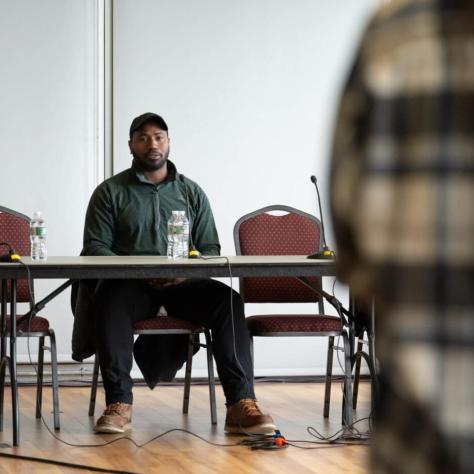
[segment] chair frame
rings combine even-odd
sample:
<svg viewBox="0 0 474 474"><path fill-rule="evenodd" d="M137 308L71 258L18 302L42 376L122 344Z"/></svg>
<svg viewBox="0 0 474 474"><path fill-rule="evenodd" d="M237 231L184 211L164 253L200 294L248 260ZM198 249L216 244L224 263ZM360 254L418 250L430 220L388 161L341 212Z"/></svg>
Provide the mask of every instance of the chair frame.
<svg viewBox="0 0 474 474"><path fill-rule="evenodd" d="M343 342L344 362L344 390L342 412L342 424L349 427L352 423L352 363L351 348L348 333L344 327L344 319L340 318L343 326L342 331L318 332L266 332L250 333L252 362L254 359L254 344L253 340L254 336L259 337L328 337L328 344L325 381L324 409L323 414L324 418L329 418L332 377L333 359L334 350L339 349L334 344L334 337L342 337ZM236 255L241 255L240 228L241 224L248 220L263 214L275 211L281 211L298 215L309 219L315 223L321 230L321 223L319 219L308 213L286 205L271 205L259 209L244 215L238 219L234 226L234 239ZM319 314L325 314L323 297L318 293L318 289L322 289L322 278L320 278L316 286L311 286L311 289L320 295L318 302L318 308ZM244 278L240 278L240 293L245 303L245 291L243 283ZM322 239L320 239L318 251L322 250Z"/></svg>
<svg viewBox="0 0 474 474"><path fill-rule="evenodd" d="M379 391L377 373L377 363L375 355L375 334L373 329L375 325L375 304L374 301L364 310L368 311L367 318L362 324L359 322L358 326L354 328L354 343L352 363L354 373L353 388L353 409L357 409L358 395L362 360L364 360L369 371L371 382L371 406L372 412L375 412L377 399L379 395ZM352 295L350 295L350 310L352 313L359 314L360 310L358 303ZM357 338L357 347L355 347L355 338ZM364 350L364 345L367 345L367 350ZM366 336L366 341L364 338L364 333Z"/></svg>
<svg viewBox="0 0 474 474"><path fill-rule="evenodd" d="M49 350L51 357L51 371L52 385L53 407L54 429L59 431L60 427L59 390L56 339L54 330L50 328L46 331L25 331L17 329L16 337L24 337L28 338L35 337L39 338L37 370L37 380L36 413L35 415L37 419L41 418L42 406L42 397L44 366L44 354L45 350ZM7 360L10 368L10 374L12 374L11 359L6 353L7 340L11 335L6 321L7 311L8 286L6 280L2 280L2 293L0 331L0 355L2 360ZM5 377L5 367L0 374L0 432L3 432L3 415L4 399ZM7 213L30 223L30 218L26 215L0 205L0 213ZM31 282L31 295L34 299L34 282ZM45 337L49 337L50 341L50 347L45 345ZM17 384L12 382L13 390L17 390ZM33 308L31 299L29 300L30 310Z"/></svg>
<svg viewBox="0 0 474 474"><path fill-rule="evenodd" d="M216 426L217 422L217 416L215 386L215 380L213 362L212 341L210 331L203 327L195 331L188 329L139 329L134 331L134 335L181 334L186 334L189 336L187 357L185 369L184 392L182 414L188 414L189 406L191 383L192 361L194 353L194 346L206 347L208 375L209 395L210 402L211 424ZM95 356L89 405L89 416L94 416L99 374L99 358L97 352ZM200 344L200 333L204 333L206 344Z"/></svg>

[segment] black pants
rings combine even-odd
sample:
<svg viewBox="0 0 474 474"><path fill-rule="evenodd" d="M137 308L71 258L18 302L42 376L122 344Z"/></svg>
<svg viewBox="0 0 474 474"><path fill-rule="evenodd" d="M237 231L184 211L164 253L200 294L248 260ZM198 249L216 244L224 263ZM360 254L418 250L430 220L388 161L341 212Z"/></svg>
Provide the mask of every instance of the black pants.
<svg viewBox="0 0 474 474"><path fill-rule="evenodd" d="M233 313L231 309L231 289L221 282L209 279L189 279L179 284L159 289L151 288L147 283L140 280L104 280L97 290L95 299L96 307L96 333L101 372L106 396L106 405L117 402L132 403L133 399L132 390L133 383L130 374L133 362L133 323L155 316L162 305L172 317L200 323L211 330L214 355L218 373L225 395L227 404L232 404L243 398L254 398L252 361L251 363L249 333L246 325L242 299L236 291L232 292Z"/></svg>

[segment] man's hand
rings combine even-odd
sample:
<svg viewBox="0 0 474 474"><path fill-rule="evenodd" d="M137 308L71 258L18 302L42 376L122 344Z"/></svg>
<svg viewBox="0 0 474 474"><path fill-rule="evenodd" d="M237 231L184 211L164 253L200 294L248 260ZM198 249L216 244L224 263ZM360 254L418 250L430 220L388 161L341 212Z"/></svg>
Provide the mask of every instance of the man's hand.
<svg viewBox="0 0 474 474"><path fill-rule="evenodd" d="M184 279L186 278L155 278L153 279L148 279L146 280L147 284L153 288L157 289L171 286L176 285L186 280Z"/></svg>

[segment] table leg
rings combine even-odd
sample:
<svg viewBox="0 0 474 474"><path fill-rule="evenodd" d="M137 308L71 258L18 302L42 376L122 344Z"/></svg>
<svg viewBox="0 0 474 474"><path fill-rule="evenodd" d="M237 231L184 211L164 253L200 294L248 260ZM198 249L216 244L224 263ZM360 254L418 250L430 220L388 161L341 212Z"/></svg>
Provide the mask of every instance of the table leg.
<svg viewBox="0 0 474 474"><path fill-rule="evenodd" d="M8 291L7 282L4 278L2 281L2 285L1 316L0 340L0 355L2 359L6 357L6 333L7 329L6 325L7 307L7 293Z"/></svg>
<svg viewBox="0 0 474 474"><path fill-rule="evenodd" d="M0 432L3 432L4 399L5 374L7 365L8 365L8 360L6 356L6 326L7 304L7 281L4 279L2 279L1 287L2 293L1 303L0 334L0 355L1 359L0 368Z"/></svg>
<svg viewBox="0 0 474 474"><path fill-rule="evenodd" d="M10 315L11 326L10 335L10 368L11 390L12 399L13 433L13 446L19 446L20 433L19 428L19 408L18 397L17 374L16 367L17 369L16 350L16 336L17 330L16 326L17 306L16 302L17 300L17 284L16 279L12 279L11 284Z"/></svg>

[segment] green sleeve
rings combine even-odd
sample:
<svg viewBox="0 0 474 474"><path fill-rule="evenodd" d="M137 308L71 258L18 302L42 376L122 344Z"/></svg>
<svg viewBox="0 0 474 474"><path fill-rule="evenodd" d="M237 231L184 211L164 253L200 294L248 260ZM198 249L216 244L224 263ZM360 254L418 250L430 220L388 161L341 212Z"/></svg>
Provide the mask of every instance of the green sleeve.
<svg viewBox="0 0 474 474"><path fill-rule="evenodd" d="M104 185L100 185L94 192L90 200L87 210L84 231L82 255L99 256L116 255L113 250L113 246L115 230L115 222L112 201L109 189Z"/></svg>
<svg viewBox="0 0 474 474"><path fill-rule="evenodd" d="M220 255L220 245L217 231L213 215L209 201L204 191L196 185L194 203L196 206L195 216L191 231L195 247L204 255Z"/></svg>

